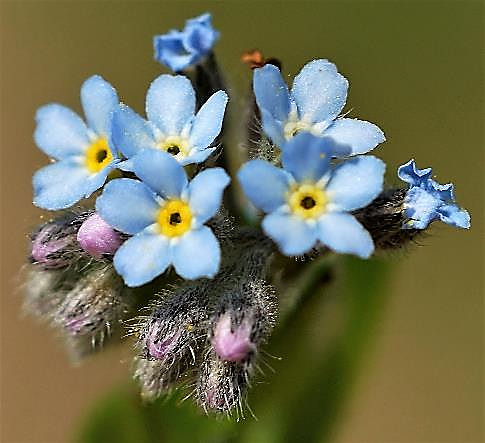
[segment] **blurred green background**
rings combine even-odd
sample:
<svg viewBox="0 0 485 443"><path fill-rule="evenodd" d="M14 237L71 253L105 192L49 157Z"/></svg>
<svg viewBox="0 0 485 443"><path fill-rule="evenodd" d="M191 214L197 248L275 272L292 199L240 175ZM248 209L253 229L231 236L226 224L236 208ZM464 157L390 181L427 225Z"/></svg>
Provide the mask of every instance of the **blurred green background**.
<svg viewBox="0 0 485 443"><path fill-rule="evenodd" d="M351 330L354 340L365 333L365 349L343 409L338 409L338 426L332 430L331 440L338 443L433 442L473 443L482 441L483 394L483 102L484 96L483 3L469 1L389 2L384 1L296 2L229 1L221 2L100 2L2 1L1 8L1 165L2 169L1 442L69 442L97 400L130 379L130 346L111 348L75 369L70 365L59 342L46 327L20 315L21 298L18 271L26 259L27 232L43 213L31 206L31 174L47 160L32 142L35 108L55 100L80 111L78 92L83 79L98 72L117 88L123 101L142 112L146 88L163 69L152 60L152 36L182 26L186 19L209 10L222 36L215 51L225 73L231 97L229 115L237 122L248 90L250 71L238 61L242 52L256 47L283 60L285 73L291 78L309 59L323 57L334 61L351 84L347 108L352 116L376 122L386 133L388 141L374 152L388 163L387 183L397 184L395 168L414 156L420 167L432 166L439 182L455 181L458 202L472 213L472 229L465 233L437 224L417 247L385 257L393 265L383 295L368 318L362 298L357 306L368 326ZM255 388L257 426L251 418L231 427L231 434L246 435L246 441L272 441L279 428L278 417L288 414L281 391L298 391L300 412L308 405L309 416L295 415L293 422L322 427L327 404L335 404L330 393L318 388L319 379L308 379L308 368L320 361L329 338L339 334L339 293L352 292L354 298L361 288L348 282L348 287L333 287L332 294L313 298L311 308L302 311L297 324L291 325L291 340L286 344L282 338L274 348L281 360L270 361L276 372ZM371 297L380 290L379 279L373 280L379 262L364 264L351 261L349 268L360 278L362 297ZM151 409L153 423L183 427L184 411L170 407L163 414ZM345 365L334 374L321 373L332 382L349 369ZM193 428L192 441L205 441L200 429ZM228 423L215 422L211 428L224 428ZM280 396L282 403L273 405L269 399ZM298 434L292 434L291 441L300 441Z"/></svg>

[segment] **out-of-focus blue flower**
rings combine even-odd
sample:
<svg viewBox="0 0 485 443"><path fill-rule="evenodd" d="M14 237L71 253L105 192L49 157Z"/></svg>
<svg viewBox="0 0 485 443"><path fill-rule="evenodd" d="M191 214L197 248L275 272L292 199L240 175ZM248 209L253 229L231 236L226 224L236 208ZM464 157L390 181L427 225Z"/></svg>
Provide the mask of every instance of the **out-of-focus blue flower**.
<svg viewBox="0 0 485 443"><path fill-rule="evenodd" d="M373 253L374 246L371 236L350 212L368 205L382 191L385 166L382 161L372 156L359 157L346 161L335 167L329 163L334 147L330 139L317 137L304 132L291 139L287 144L282 154L283 169L278 168L265 161L253 160L245 164L238 173L238 177L245 193L254 205L267 213L262 223L265 233L275 241L285 255L299 255L309 251L318 241L337 252L354 254L366 259Z"/></svg>
<svg viewBox="0 0 485 443"><path fill-rule="evenodd" d="M87 124L75 113L67 107L54 103L43 106L37 111L36 118L37 124L34 135L37 146L46 154L57 161L37 171L33 176L34 204L39 207L50 210L66 209L83 198L88 197L103 185L109 172L115 167L117 160L115 152L109 147L111 114L119 103L117 94L114 88L100 76L92 76L84 82L81 88L81 101Z"/></svg>
<svg viewBox="0 0 485 443"><path fill-rule="evenodd" d="M398 169L398 174L399 178L410 185L410 187L405 197L404 205L406 216L410 218L403 227L406 228L424 229L433 221L438 219L452 226L469 229L470 225L470 217L467 211L458 207L455 203L454 188L452 183L441 185L431 178L432 172L432 168L426 168L421 170L416 167L415 160L411 159L410 161L402 165Z"/></svg>
<svg viewBox="0 0 485 443"><path fill-rule="evenodd" d="M204 225L217 211L221 203L223 191L231 179L222 168L210 168L201 172L189 183L183 167L167 153L153 150L144 150L133 161L134 171L141 181L125 178L113 180L105 186L103 193L96 201L96 208L102 218L114 228L125 233L133 235L117 251L114 257L114 266L127 285L133 287L145 284L164 272L171 263L174 267L177 273L185 279L211 278L218 272L220 260L220 249L217 239L209 228Z"/></svg>
<svg viewBox="0 0 485 443"><path fill-rule="evenodd" d="M165 65L175 72L181 71L199 62L203 57L209 53L219 37L219 32L212 27L210 14L206 13L195 18L187 20L185 27L183 31L172 30L166 34L160 35L154 37L154 56L157 61Z"/></svg>
<svg viewBox="0 0 485 443"><path fill-rule="evenodd" d="M113 115L112 124L112 143L128 160L119 165L120 169L132 171L133 157L144 149L153 149L165 151L172 155L177 161L183 165L203 162L216 148L210 146L220 132L228 99L227 94L221 90L213 94L195 115L196 98L194 90L189 79L183 76L162 75L153 81L148 90L146 100L146 113L149 121L145 120L126 105L121 105Z"/></svg>
<svg viewBox="0 0 485 443"><path fill-rule="evenodd" d="M336 66L328 60L321 59L308 62L295 78L290 92L279 70L276 66L269 64L254 70L253 86L256 99L261 115L264 132L276 144L283 149L286 141L290 139L299 132L309 132L314 135L331 138L335 143L333 155L340 157L350 155L367 153L385 140L384 133L375 125L369 122L355 119L343 118L337 118L346 103L348 82L337 70Z"/></svg>

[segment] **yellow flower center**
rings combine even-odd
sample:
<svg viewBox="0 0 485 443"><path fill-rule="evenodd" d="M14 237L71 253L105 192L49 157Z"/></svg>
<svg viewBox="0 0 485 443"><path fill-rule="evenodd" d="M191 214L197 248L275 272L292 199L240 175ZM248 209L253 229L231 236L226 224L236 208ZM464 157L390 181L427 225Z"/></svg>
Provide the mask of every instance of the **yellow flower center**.
<svg viewBox="0 0 485 443"><path fill-rule="evenodd" d="M292 212L295 214L300 216L305 219L316 218L322 214L325 210L328 202L328 198L325 192L317 186L310 184L302 184L290 191L288 198L288 203Z"/></svg>
<svg viewBox="0 0 485 443"><path fill-rule="evenodd" d="M184 158L188 156L189 152L189 143L187 139L179 136L169 136L162 141L163 142L158 143L158 147L172 155L178 159Z"/></svg>
<svg viewBox="0 0 485 443"><path fill-rule="evenodd" d="M157 222L161 233L168 237L175 237L180 236L187 232L191 228L192 218L192 214L188 204L180 200L169 200L159 211L157 217Z"/></svg>
<svg viewBox="0 0 485 443"><path fill-rule="evenodd" d="M284 129L284 135L286 140L290 139L302 131L306 131L310 132L311 130L311 126L310 124L300 120L290 120L285 124Z"/></svg>
<svg viewBox="0 0 485 443"><path fill-rule="evenodd" d="M89 171L94 173L98 172L108 165L113 159L113 156L110 150L106 138L99 138L88 147L85 154L86 158L85 157L86 166Z"/></svg>

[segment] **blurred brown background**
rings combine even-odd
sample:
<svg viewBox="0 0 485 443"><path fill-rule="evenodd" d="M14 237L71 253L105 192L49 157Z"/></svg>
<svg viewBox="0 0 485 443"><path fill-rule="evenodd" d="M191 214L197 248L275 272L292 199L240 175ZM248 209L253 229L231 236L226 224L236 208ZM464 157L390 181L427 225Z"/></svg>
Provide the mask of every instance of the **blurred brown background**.
<svg viewBox="0 0 485 443"><path fill-rule="evenodd" d="M347 108L353 116L379 123L389 141L374 153L388 162L388 183L397 183L395 168L415 156L419 167L433 166L439 182L455 181L459 203L471 211L473 228L467 233L436 225L420 247L389 257L395 264L390 300L377 330L376 341L366 361L337 438L338 443L430 442L477 443L482 441L483 393L483 96L483 2L464 1L396 2L243 2L52 2L2 1L1 6L1 165L2 169L1 420L1 442L68 442L79 419L100 394L130 376L129 349L113 348L75 369L69 364L61 345L48 328L20 315L19 271L27 253L27 232L43 213L31 206L31 174L48 161L32 142L35 108L54 100L80 111L78 92L83 79L99 72L117 88L123 100L141 112L147 85L163 68L152 61L151 36L183 25L185 19L209 10L222 37L215 49L232 91L230 111L233 118L238 116L250 76L238 57L244 51L256 47L283 60L286 73L293 76L309 59L323 57L333 60L352 83Z"/></svg>

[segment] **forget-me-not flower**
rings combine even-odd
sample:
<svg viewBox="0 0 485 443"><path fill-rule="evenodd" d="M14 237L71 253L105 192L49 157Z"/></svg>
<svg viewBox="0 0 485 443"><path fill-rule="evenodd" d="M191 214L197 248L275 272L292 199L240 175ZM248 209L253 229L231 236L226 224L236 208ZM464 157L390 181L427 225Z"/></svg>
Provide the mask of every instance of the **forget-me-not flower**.
<svg viewBox="0 0 485 443"><path fill-rule="evenodd" d="M287 255L302 255L320 242L336 252L354 254L366 259L373 253L374 245L371 236L350 212L365 206L375 199L382 189L385 166L382 161L372 156L363 156L348 160L335 167L331 165L330 160L333 147L329 139L317 137L307 133L298 135L288 142L282 153L283 169L278 168L263 160L253 160L245 164L238 173L239 180L246 195L254 205L268 214L263 219L262 225L264 232L277 243L281 251ZM305 155L301 155L303 148Z"/></svg>
<svg viewBox="0 0 485 443"><path fill-rule="evenodd" d="M432 172L432 168L426 168L421 170L416 167L415 160L411 160L398 168L398 174L399 178L410 185L404 201L404 207L406 215L409 219L403 227L406 228L425 229L431 222L437 219L452 226L469 229L470 225L470 217L468 212L455 204L454 188L452 183L441 185L431 178Z"/></svg>
<svg viewBox="0 0 485 443"><path fill-rule="evenodd" d="M308 62L295 78L290 92L279 70L276 66L269 64L254 70L253 87L256 99L261 115L263 129L266 135L283 150L285 142L300 132L309 132L313 135L332 138L335 143L334 156L343 156L367 153L385 140L384 133L375 125L369 122L355 119L343 118L337 118L341 112L346 102L348 86L348 81L337 70L336 66L328 60L321 59Z"/></svg>
<svg viewBox="0 0 485 443"><path fill-rule="evenodd" d="M177 273L185 279L211 278L218 272L220 260L220 249L218 241L210 229L204 225L217 211L221 203L224 188L228 185L230 178L222 168L205 169L193 178L190 183L182 166L167 153L153 150L145 150L133 160L134 172L142 181L125 178L113 180L105 186L103 193L96 201L96 208L102 218L114 228L132 236L117 251L114 257L114 267L129 287L139 286L148 282L164 272L171 263L174 267Z"/></svg>
<svg viewBox="0 0 485 443"><path fill-rule="evenodd" d="M181 71L199 62L205 56L209 53L219 37L219 32L212 27L210 14L206 13L194 18L187 20L184 31L172 30L168 34L160 35L154 37L154 56L157 61L165 65L175 72Z"/></svg>
<svg viewBox="0 0 485 443"><path fill-rule="evenodd" d="M196 99L195 92L189 79L183 76L162 75L153 81L148 90L146 98L146 113L149 121L145 120L126 105L121 105L118 110L114 113L112 123L112 141L114 145L128 160L118 165L122 169L132 171L132 158L144 149L153 149L165 151L172 155L177 161L183 165L203 162L216 148L210 146L220 132L228 99L227 94L221 90L212 95L195 115Z"/></svg>
<svg viewBox="0 0 485 443"><path fill-rule="evenodd" d="M109 146L110 132L110 119L113 111L119 104L117 93L111 85L99 76L92 76L84 82L81 88L81 101L87 124L75 113L67 107L54 103L43 106L37 111L36 118L37 124L34 135L35 142L44 153L57 161L37 171L33 176L34 204L39 207L50 210L66 209L83 198L88 197L103 185L109 173L115 166L117 161L116 156Z"/></svg>

